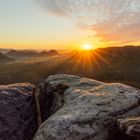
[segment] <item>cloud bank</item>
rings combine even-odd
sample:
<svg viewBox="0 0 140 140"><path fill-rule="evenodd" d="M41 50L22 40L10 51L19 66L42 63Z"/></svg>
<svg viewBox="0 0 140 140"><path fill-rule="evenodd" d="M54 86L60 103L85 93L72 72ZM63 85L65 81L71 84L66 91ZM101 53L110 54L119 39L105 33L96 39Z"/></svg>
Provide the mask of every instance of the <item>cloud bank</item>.
<svg viewBox="0 0 140 140"><path fill-rule="evenodd" d="M93 31L95 34L94 36L98 37L102 40L106 42L114 42L118 43L119 42L124 43L135 42L140 41L140 0L38 0L47 10L60 16L66 16L71 18L75 21L77 25L86 29Z"/></svg>

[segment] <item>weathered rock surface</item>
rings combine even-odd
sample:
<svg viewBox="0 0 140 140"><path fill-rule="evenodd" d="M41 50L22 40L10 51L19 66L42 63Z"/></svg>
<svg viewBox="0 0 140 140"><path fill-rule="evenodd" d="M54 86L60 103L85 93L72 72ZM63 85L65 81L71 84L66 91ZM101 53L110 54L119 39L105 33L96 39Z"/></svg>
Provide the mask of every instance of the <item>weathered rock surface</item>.
<svg viewBox="0 0 140 140"><path fill-rule="evenodd" d="M35 103L34 92L34 86L28 83L18 83L20 84L2 85L0 87L0 140L32 140L33 137L37 129L36 109Z"/></svg>
<svg viewBox="0 0 140 140"><path fill-rule="evenodd" d="M140 116L138 117L132 117L123 119L119 119L118 122L118 123L120 130L130 136L132 136L140 139Z"/></svg>
<svg viewBox="0 0 140 140"><path fill-rule="evenodd" d="M35 140L128 140L132 139L126 136L121 136L120 132L118 132L117 123L117 119L129 117L134 116L140 116L140 103L139 105L140 91L132 87L121 84L115 83L109 84L85 78L81 78L76 76L66 75L55 75L49 77L45 82L40 85L40 97L42 118L43 120L47 119L40 127L34 139Z"/></svg>

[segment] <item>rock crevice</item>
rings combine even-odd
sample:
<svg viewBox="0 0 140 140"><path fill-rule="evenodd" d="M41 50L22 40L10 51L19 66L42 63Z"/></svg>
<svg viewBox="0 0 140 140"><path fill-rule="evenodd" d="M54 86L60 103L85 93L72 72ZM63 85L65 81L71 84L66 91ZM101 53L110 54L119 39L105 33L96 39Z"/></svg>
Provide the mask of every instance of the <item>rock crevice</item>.
<svg viewBox="0 0 140 140"><path fill-rule="evenodd" d="M66 85L59 84L55 86L49 86L49 84L45 83L43 83L39 85L39 101L41 113L42 121L45 121L47 119L53 114L57 111L63 106L65 101L64 100L64 91L69 87Z"/></svg>

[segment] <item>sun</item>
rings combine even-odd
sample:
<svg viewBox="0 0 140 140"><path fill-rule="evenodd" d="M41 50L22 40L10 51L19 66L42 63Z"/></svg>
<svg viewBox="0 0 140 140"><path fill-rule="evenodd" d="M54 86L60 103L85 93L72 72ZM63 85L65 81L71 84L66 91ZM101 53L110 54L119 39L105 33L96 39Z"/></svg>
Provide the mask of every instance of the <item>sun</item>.
<svg viewBox="0 0 140 140"><path fill-rule="evenodd" d="M82 50L88 51L92 50L92 45L90 44L85 44L82 46Z"/></svg>

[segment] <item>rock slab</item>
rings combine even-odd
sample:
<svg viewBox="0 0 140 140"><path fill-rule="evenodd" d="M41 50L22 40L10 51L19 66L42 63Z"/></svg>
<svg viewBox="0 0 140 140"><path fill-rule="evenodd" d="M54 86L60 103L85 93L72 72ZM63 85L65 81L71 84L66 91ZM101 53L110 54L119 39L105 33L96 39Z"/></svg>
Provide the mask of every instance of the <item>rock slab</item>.
<svg viewBox="0 0 140 140"><path fill-rule="evenodd" d="M134 116L140 116L140 103L139 105L140 91L132 87L117 83L105 83L94 80L79 77L71 75L66 75L60 74L62 75L54 75L49 77L45 82L40 85L40 103L42 118L45 122L41 125L36 134L33 140L119 140L131 140L126 136L120 137L117 126L117 120L123 118Z"/></svg>
<svg viewBox="0 0 140 140"><path fill-rule="evenodd" d="M0 140L32 140L33 137L37 129L36 109L34 94L34 89L36 88L32 85L28 83L17 83L19 84L4 85L0 85Z"/></svg>

